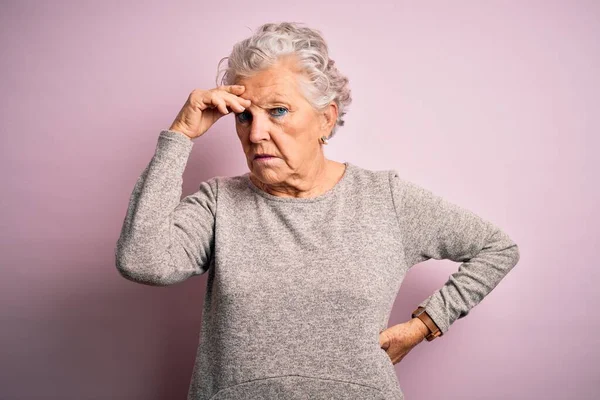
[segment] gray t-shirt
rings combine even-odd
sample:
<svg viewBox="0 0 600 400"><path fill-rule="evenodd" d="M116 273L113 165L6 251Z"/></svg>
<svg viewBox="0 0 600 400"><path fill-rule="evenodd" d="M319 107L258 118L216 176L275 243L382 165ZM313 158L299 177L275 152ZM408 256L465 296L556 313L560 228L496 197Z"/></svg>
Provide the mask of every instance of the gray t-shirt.
<svg viewBox="0 0 600 400"><path fill-rule="evenodd" d="M155 154L135 184L115 252L118 271L127 279L144 284L162 286L182 282L188 278L208 272L199 343L188 400L281 399L404 399L389 355L379 346L379 333L385 329L397 292L409 267L428 259L448 259L463 263L440 289L420 303L444 333L456 319L463 317L489 293L520 259L517 245L499 227L403 178L395 170L371 171L345 161L346 169L340 181L326 193L312 198L286 198L274 196L256 187L247 174L231 177L216 176L200 184L198 191L182 199L182 176L194 142L180 133L164 130L159 135Z"/></svg>

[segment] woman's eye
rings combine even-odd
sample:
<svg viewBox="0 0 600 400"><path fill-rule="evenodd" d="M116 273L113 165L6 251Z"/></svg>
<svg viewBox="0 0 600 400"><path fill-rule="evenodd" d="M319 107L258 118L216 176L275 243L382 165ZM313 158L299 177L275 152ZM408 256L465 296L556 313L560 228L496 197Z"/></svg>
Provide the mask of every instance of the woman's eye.
<svg viewBox="0 0 600 400"><path fill-rule="evenodd" d="M283 107L276 107L271 109L271 111L273 111L272 115L276 117L280 117L284 115L289 111L287 108ZM237 112L236 117L241 123L245 122L252 117L247 114L251 114L247 111L242 111L244 112L238 113Z"/></svg>
<svg viewBox="0 0 600 400"><path fill-rule="evenodd" d="M247 111L243 111L243 112L237 114L236 117L242 122L246 121L245 120L244 118L248 112Z"/></svg>
<svg viewBox="0 0 600 400"><path fill-rule="evenodd" d="M280 110L281 112L282 113L277 113L276 117L277 116L281 116L285 114L288 110L284 107L277 107L272 109L273 110Z"/></svg>

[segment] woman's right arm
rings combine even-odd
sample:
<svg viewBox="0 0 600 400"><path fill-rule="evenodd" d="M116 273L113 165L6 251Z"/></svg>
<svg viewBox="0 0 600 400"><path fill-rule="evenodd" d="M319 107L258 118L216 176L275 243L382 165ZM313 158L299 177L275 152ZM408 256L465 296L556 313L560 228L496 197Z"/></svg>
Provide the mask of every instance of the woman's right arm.
<svg viewBox="0 0 600 400"><path fill-rule="evenodd" d="M193 90L169 129L161 131L154 156L137 181L131 195L127 212L115 250L116 265L121 275L132 281L154 286L164 286L181 282L192 276L206 272L209 267L214 246L214 230L218 191L217 177L201 183L199 190L181 200L182 176L195 139L201 136L221 117L229 113L229 108L240 113L251 104L250 100L239 97L245 90L244 86L230 85L208 90Z"/></svg>
<svg viewBox="0 0 600 400"><path fill-rule="evenodd" d="M154 156L137 181L130 198L128 208L115 251L117 269L124 278L140 283L155 286L164 286L181 282L194 275L200 275L208 269L214 243L214 224L217 200L217 182L215 178L202 182L198 191L181 200L183 172L193 145L193 141L181 133L164 129L159 136Z"/></svg>

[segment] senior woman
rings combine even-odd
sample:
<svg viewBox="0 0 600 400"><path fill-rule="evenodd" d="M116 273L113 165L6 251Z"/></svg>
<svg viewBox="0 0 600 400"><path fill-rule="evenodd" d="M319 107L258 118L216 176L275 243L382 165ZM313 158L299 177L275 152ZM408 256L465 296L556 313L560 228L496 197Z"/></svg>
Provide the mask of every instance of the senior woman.
<svg viewBox="0 0 600 400"><path fill-rule="evenodd" d="M335 66L321 33L297 23L264 23L250 37L234 45L221 86L211 90L193 90L171 126L159 133L155 154L135 184L116 249L116 267L125 278L148 285L171 285L208 272L199 344L188 396L188 400L279 399L404 399L394 367L416 344L442 336L456 320L467 315L519 261L518 247L501 229L471 212L401 177L396 170L372 171L350 163L326 159L323 147L341 125L351 98L347 80ZM197 192L181 199L182 175L194 144L218 119L232 111L235 115L235 127L250 171L240 176L211 178L201 183ZM431 258L463 262L442 287L420 303L407 322L386 328L391 309L404 276L413 265Z"/></svg>

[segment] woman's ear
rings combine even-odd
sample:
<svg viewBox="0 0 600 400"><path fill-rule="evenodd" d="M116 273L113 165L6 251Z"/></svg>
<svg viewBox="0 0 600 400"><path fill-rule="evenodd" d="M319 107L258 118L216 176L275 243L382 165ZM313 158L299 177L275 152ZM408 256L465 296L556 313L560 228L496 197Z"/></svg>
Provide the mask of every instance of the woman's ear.
<svg viewBox="0 0 600 400"><path fill-rule="evenodd" d="M333 100L326 108L322 113L323 119L322 117L322 122L321 129L327 133L327 137L329 135L336 123L338 115L338 106Z"/></svg>

